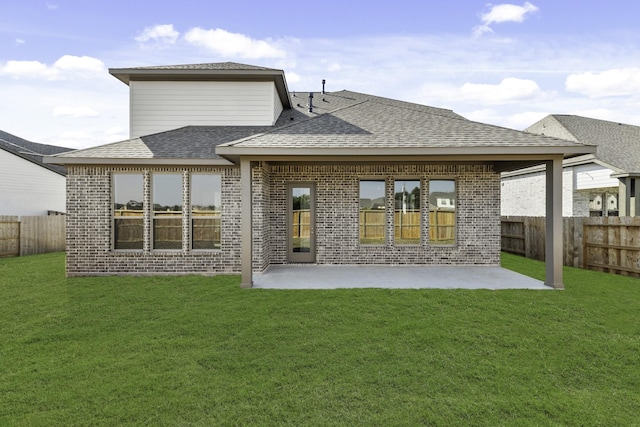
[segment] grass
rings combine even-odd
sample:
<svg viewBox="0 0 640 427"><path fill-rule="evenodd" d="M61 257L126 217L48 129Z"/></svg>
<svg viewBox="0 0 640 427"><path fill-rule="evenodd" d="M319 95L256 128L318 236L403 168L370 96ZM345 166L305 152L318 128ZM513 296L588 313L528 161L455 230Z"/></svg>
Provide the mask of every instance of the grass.
<svg viewBox="0 0 640 427"><path fill-rule="evenodd" d="M378 290L280 291L239 289L239 277L64 278L64 254L60 253L0 260L0 425L473 425L640 425L640 280L567 268L564 291ZM544 278L544 264L504 254L503 266L539 278Z"/></svg>

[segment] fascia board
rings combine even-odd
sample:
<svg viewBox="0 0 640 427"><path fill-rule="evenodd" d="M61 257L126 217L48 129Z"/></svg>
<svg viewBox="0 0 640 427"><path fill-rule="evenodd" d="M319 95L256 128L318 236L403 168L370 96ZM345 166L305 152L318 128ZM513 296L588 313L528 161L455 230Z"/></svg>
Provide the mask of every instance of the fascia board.
<svg viewBox="0 0 640 427"><path fill-rule="evenodd" d="M427 148L415 147L393 148L378 147L374 148L368 147L359 147L305 148L283 147L242 147L226 145L216 147L216 154L223 156L270 156L313 157L321 156L328 157L395 156L468 156L490 160L507 160L514 157L529 156L529 158L548 158L549 156L562 155L566 157L571 157L595 152L596 146L561 146L539 147L502 147L492 146L460 147L431 147Z"/></svg>
<svg viewBox="0 0 640 427"><path fill-rule="evenodd" d="M569 167L582 165L592 163L600 164L602 166L609 167L600 162L596 159L594 155L591 154L587 155L580 156L564 159L563 163L563 167ZM530 174L533 173L537 173L545 171L546 166L543 164L506 172L501 173L501 177L510 177Z"/></svg>
<svg viewBox="0 0 640 427"><path fill-rule="evenodd" d="M83 164L90 165L170 165L193 166L230 166L235 164L225 159L177 159L165 158L161 159L153 158L144 159L126 158L100 158L66 157L45 157L43 162L47 163L65 165L79 165Z"/></svg>

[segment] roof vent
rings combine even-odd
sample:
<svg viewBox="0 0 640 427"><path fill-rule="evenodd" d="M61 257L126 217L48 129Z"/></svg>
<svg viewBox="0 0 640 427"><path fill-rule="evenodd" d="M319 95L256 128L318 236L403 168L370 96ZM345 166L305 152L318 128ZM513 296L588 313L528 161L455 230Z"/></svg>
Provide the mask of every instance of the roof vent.
<svg viewBox="0 0 640 427"><path fill-rule="evenodd" d="M322 79L322 94L325 94L325 86L326 80L324 79Z"/></svg>
<svg viewBox="0 0 640 427"><path fill-rule="evenodd" d="M313 112L313 92L310 92L309 95L309 101L308 108L308 112Z"/></svg>

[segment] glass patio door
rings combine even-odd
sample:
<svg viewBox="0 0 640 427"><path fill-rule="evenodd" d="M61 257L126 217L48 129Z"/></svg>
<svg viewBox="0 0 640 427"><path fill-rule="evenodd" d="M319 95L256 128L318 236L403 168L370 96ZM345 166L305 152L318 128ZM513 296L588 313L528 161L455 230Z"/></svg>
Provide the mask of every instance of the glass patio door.
<svg viewBox="0 0 640 427"><path fill-rule="evenodd" d="M315 262L315 185L312 183L290 183L288 187L288 195L287 199L288 213L288 261L299 263L311 263Z"/></svg>

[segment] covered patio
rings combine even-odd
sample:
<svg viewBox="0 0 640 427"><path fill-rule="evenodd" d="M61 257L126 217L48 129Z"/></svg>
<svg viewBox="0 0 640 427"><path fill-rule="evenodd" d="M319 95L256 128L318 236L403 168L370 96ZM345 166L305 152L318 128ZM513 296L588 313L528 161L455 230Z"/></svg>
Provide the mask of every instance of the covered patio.
<svg viewBox="0 0 640 427"><path fill-rule="evenodd" d="M272 265L262 273L254 273L253 287L267 289L307 289L372 288L399 289L479 289L500 290L513 289L552 290L544 282L497 266L419 266L339 265Z"/></svg>

